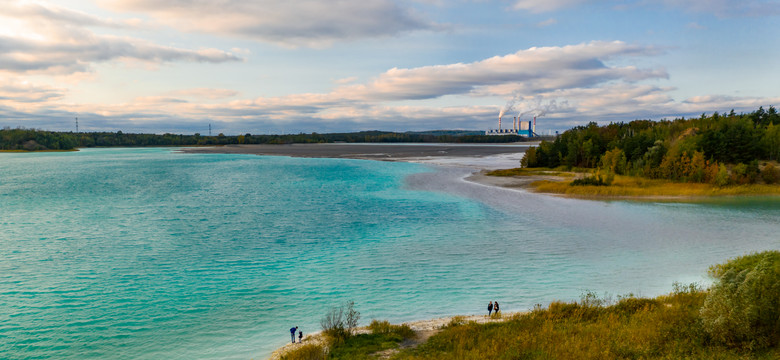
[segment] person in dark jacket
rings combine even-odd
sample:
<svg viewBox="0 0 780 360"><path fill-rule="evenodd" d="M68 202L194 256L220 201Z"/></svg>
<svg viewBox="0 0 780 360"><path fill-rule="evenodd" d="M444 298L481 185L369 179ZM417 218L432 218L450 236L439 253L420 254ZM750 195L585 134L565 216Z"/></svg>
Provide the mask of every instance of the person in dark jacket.
<svg viewBox="0 0 780 360"><path fill-rule="evenodd" d="M298 328L298 326L296 326L290 329L292 343L295 343L295 334Z"/></svg>
<svg viewBox="0 0 780 360"><path fill-rule="evenodd" d="M488 306L487 308L489 313L489 317L490 316L493 309L493 302L491 301Z"/></svg>
<svg viewBox="0 0 780 360"><path fill-rule="evenodd" d="M302 338L303 336L302 331L299 330L298 335L299 344L300 343L302 343Z"/></svg>
<svg viewBox="0 0 780 360"><path fill-rule="evenodd" d="M494 313L497 315L499 312L499 304L496 300L494 303Z"/></svg>

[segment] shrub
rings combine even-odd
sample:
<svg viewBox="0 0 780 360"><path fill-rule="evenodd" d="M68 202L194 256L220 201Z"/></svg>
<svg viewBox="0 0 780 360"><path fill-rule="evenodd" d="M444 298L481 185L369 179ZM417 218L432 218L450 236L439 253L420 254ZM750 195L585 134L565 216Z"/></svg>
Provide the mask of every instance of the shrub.
<svg viewBox="0 0 780 360"><path fill-rule="evenodd" d="M710 291L701 310L701 316L704 327L714 341L730 346L739 347L754 350L776 345L780 336L780 251L767 251L734 259L724 264L711 267L709 273L716 280Z"/></svg>
<svg viewBox="0 0 780 360"><path fill-rule="evenodd" d="M353 334L354 329L356 328L360 317L360 313L354 309L354 301L348 301L341 306L331 308L321 320L320 322L323 333L335 343L341 343Z"/></svg>
<svg viewBox="0 0 780 360"><path fill-rule="evenodd" d="M718 171L713 181L716 186L720 187L724 187L730 184L730 180L728 171L725 165L721 164L719 164L718 169Z"/></svg>
<svg viewBox="0 0 780 360"><path fill-rule="evenodd" d="M347 330L350 335L353 334L354 330L357 326L360 318L360 313L354 309L354 301L348 301L345 305L345 323Z"/></svg>
<svg viewBox="0 0 780 360"><path fill-rule="evenodd" d="M770 163L766 164L760 174L763 181L767 184L772 184L777 183L780 179L780 171L773 165Z"/></svg>
<svg viewBox="0 0 780 360"><path fill-rule="evenodd" d="M570 184L572 186L584 186L588 185L595 186L606 186L610 185L611 181L611 177L604 178L599 174L591 176L573 180Z"/></svg>
<svg viewBox="0 0 780 360"><path fill-rule="evenodd" d="M376 320L372 320L368 327L372 334L387 334L391 332L392 326L387 320L382 321Z"/></svg>

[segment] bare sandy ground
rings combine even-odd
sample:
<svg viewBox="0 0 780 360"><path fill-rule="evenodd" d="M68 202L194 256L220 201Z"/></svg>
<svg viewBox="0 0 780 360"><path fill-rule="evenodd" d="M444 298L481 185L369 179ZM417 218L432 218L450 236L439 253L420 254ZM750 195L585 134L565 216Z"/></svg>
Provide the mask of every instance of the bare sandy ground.
<svg viewBox="0 0 780 360"><path fill-rule="evenodd" d="M400 349L412 348L427 341L430 337L441 331L441 329L452 321L454 317L443 317L443 318L415 321L406 323L417 334L416 338L408 340L401 344ZM280 348L273 352L270 358L272 360L278 360L287 353L293 350L308 344L319 344L324 345L325 341L319 332L304 337L302 343L290 343ZM502 313L500 318L492 317L492 318L485 315L477 315L457 316L464 323L470 322L483 323L507 321L517 314L522 314L522 312L518 313ZM377 354L380 359L388 358L398 351L397 349L391 349ZM370 332L365 326L357 330L358 334Z"/></svg>

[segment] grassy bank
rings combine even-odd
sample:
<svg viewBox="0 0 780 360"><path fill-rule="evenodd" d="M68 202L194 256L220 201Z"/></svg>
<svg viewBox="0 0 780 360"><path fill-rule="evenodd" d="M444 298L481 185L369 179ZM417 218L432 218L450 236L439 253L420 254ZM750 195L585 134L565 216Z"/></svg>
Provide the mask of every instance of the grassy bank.
<svg viewBox="0 0 780 360"><path fill-rule="evenodd" d="M554 302L546 309L538 309L507 322L484 325L469 323L450 326L417 348L400 353L393 359L616 359L777 359L780 353L776 348L757 351L714 345L709 342L700 321L699 314L707 293L692 287L683 287L668 295L650 299L627 297L610 306L603 306L593 299L569 303Z"/></svg>
<svg viewBox="0 0 780 360"><path fill-rule="evenodd" d="M716 282L707 290L695 285L675 285L672 293L654 298L620 297L615 301L587 293L577 302L552 302L546 309L539 306L529 313L513 315L508 321L482 324L463 321L457 317L427 340L415 346L393 351L382 351L398 347L402 341L413 337L408 328L390 325L386 322L372 322L370 334L352 336L343 341L336 341L324 346L304 346L286 355L283 359L556 359L768 359L780 359L780 251L769 251L736 258L724 264L711 267L710 274Z"/></svg>
<svg viewBox="0 0 780 360"><path fill-rule="evenodd" d="M616 175L610 185L604 186L588 185L572 186L572 181L576 178L592 175L590 172L577 171L567 172L560 169L532 168L519 168L513 169L499 170L488 172L488 176L512 176L539 177L540 179L530 184L531 189L538 192L588 198L606 197L655 198L674 197L678 198L693 197L780 195L780 185L754 184L735 185L720 187L712 184L698 183L683 183L660 179L650 179L638 177ZM549 176L554 176L559 179L550 179Z"/></svg>

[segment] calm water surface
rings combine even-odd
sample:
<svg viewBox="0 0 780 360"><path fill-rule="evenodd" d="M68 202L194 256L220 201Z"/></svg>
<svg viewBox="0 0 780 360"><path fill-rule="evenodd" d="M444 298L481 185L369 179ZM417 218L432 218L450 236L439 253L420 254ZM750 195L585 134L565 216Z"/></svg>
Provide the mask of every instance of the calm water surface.
<svg viewBox="0 0 780 360"><path fill-rule="evenodd" d="M707 266L753 251L780 248L780 201L755 199L715 201L702 204L607 202L572 200L488 187L461 181L469 170L412 164L333 159L302 159L245 155L182 154L166 149L89 149L71 153L0 154L0 357L8 359L163 359L264 358L288 340L290 327L297 324L306 333L317 331L319 320L328 307L353 299L366 322L373 318L404 321L458 314L481 313L488 300L499 300L506 311L525 310L537 303L578 298L583 291L653 296L671 291L673 282L704 282Z"/></svg>

